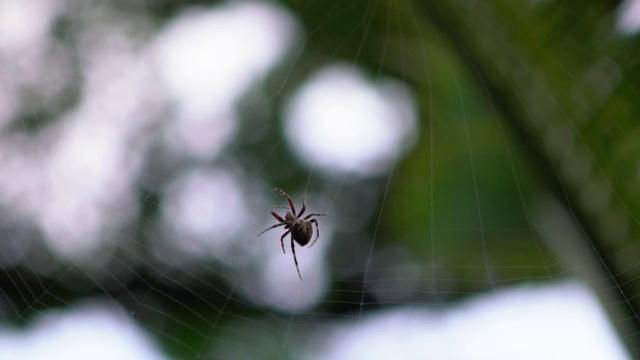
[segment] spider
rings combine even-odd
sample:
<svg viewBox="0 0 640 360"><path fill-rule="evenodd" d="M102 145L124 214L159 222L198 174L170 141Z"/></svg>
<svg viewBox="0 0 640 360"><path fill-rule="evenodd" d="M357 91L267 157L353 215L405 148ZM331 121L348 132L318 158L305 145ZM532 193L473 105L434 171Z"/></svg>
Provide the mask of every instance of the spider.
<svg viewBox="0 0 640 360"><path fill-rule="evenodd" d="M285 192L277 187L273 191L277 192L286 198L289 204L289 208L281 206L274 206L271 212L272 216L280 222L266 229L256 236L259 236L271 229L281 226L288 230L281 236L281 245L284 254L285 252L283 240L291 232L291 246L295 264L300 280L302 280L295 251L294 240L299 246L303 247L307 245L312 237L313 231L311 223L314 223L316 227L316 237L309 247L313 246L319 237L319 230L318 221L310 218L317 216L324 216L327 214L319 213L307 214L304 218L300 218L305 211L306 207L305 203L306 197L306 193L302 198L302 209L297 214L291 197ZM283 218L273 210L277 208L290 209Z"/></svg>

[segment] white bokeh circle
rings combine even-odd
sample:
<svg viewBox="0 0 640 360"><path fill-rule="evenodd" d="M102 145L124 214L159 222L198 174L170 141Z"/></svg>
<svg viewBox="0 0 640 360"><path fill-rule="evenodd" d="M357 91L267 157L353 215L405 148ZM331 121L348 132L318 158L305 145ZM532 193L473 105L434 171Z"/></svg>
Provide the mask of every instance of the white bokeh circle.
<svg viewBox="0 0 640 360"><path fill-rule="evenodd" d="M287 107L285 115L285 130L288 141L302 160L331 174L354 173L362 175L374 175L387 170L395 157L410 148L416 140L416 112L413 98L408 88L398 81L384 78L373 81L366 78L363 73L354 67L343 65L335 65L322 69L314 74L293 97Z"/></svg>

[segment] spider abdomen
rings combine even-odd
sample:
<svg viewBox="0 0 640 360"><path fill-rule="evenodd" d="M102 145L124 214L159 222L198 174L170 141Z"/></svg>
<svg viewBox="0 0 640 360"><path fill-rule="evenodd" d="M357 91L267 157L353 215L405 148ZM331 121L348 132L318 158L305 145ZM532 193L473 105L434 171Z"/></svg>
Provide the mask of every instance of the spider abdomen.
<svg viewBox="0 0 640 360"><path fill-rule="evenodd" d="M312 226L308 221L300 220L300 221L293 223L290 228L291 230L291 235L294 241L300 245L300 246L304 246L308 244L311 238L313 233Z"/></svg>

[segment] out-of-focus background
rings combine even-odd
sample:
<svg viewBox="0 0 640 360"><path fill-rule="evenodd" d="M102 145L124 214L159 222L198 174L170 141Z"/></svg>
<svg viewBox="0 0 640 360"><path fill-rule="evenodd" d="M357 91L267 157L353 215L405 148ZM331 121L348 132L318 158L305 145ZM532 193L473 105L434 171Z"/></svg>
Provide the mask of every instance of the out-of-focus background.
<svg viewBox="0 0 640 360"><path fill-rule="evenodd" d="M542 359L626 359L640 357L640 43L640 1L352 1L0 0L0 359L132 359ZM283 226L255 236L278 222L269 214L273 206L288 206L275 187L290 193L298 212L306 195L306 214L319 213L319 241L312 247L295 247L303 281L296 271L289 236L280 244Z"/></svg>

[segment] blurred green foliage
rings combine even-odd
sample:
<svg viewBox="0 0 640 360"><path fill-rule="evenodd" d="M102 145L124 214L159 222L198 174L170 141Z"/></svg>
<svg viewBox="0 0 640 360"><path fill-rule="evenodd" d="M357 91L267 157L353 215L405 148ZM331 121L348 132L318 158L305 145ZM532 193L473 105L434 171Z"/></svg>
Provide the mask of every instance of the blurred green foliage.
<svg viewBox="0 0 640 360"><path fill-rule="evenodd" d="M283 4L296 16L304 30L301 52L294 54L269 80L267 86L276 123L285 98L296 90L311 72L334 62L350 62L366 70L372 78L390 76L410 84L418 101L420 127L415 148L389 172L373 181L379 190L378 206L367 229L369 234L377 232L376 247L406 246L435 281L433 289L437 296L424 298L443 303L514 282L557 279L568 272L561 264L574 253L552 253L537 230L533 211L545 195L553 193L585 235L581 249L568 247L569 251L590 252L598 261L582 264L607 279L607 284L596 288L600 294L613 290L628 316L638 309L640 288L639 256L618 256L638 251L640 197L638 193L638 130L636 103L640 54L636 36L623 36L615 29L616 2L587 1L578 3L514 1L474 2L464 1L345 1L331 0L304 1L284 0ZM263 141L240 143L236 149L269 180L291 190L309 176L309 169L298 165L285 146L273 146L283 140L280 127L270 127ZM348 304L355 300L348 294L361 292L362 283L353 278L335 282L330 303ZM594 211L588 191L595 182L598 191L609 192L611 201ZM611 231L607 224L613 216L628 226L622 231ZM322 306L328 313L345 311L334 306ZM636 339L626 331L624 337L631 345ZM637 329L638 321L633 318L625 324ZM266 151L279 161L265 161ZM565 242L561 236L547 241Z"/></svg>
<svg viewBox="0 0 640 360"><path fill-rule="evenodd" d="M302 21L308 36L303 57L313 57L316 64L344 60L363 66L372 74L394 76L412 85L419 102L421 126L417 145L390 175L390 186L379 223L373 224L383 230L382 244L403 244L413 249L427 268L432 260L455 269L460 293L491 288L508 279L556 278L567 270L554 266L574 254L550 254L536 230L532 215L535 205L545 194L552 193L565 207L584 236L582 246L569 251L590 252L598 261L584 265L610 280L608 285L596 289L602 294L611 288L629 316L632 329L638 326L640 279L638 236L640 232L638 170L640 144L637 103L640 78L638 37L621 34L616 23L618 1L589 1L576 3L513 1L479 2L457 1L367 2L316 1L312 2L284 1ZM464 281L478 277L485 281L480 288ZM562 242L562 237L548 240Z"/></svg>
<svg viewBox="0 0 640 360"><path fill-rule="evenodd" d="M420 124L415 147L388 172L372 179L356 179L344 186L374 188L377 194L370 224L361 226L368 240L376 233L376 248L406 247L425 270L422 276L434 278L436 296L417 299L424 302L445 303L515 282L557 279L567 273L561 262L574 256L573 251L591 253L597 261L582 266L593 269L607 282L596 290L612 294L626 313L613 320L635 329L622 336L633 347L640 321L632 314L640 313L640 248L637 240L640 233L640 151L639 98L640 76L638 36L625 36L616 31L616 1L449 1L285 0L281 2L304 27L300 51L295 53L271 75L264 87L269 97L264 105L246 104L240 136L232 151L238 162L251 168L247 173L258 174L292 193L309 178L309 169L298 163L283 141L280 115L285 101L313 71L331 63L348 62L363 68L373 79L389 76L409 84L416 97ZM291 326L290 318L238 302L226 283L207 277L202 278L216 285L189 290L198 300L174 305L181 296L158 286L154 279L141 278L159 294L158 309L132 301L141 322L161 338L168 351L179 358L195 355L238 321L250 322L262 317ZM537 205L550 193L563 204L585 236L581 248L563 254L554 253L542 240L564 242L564 238L543 239L533 216ZM327 301L314 311L324 317L338 316L356 307L364 287L362 273L335 279ZM153 6L142 6L135 11L149 12L159 25L192 5L212 5L220 2L194 1L162 1ZM338 181L313 176L311 188L343 186ZM142 194L148 204L162 202L156 194ZM145 219L157 213L156 206L143 206ZM594 192L608 200L603 204L594 204ZM58 302L69 303L76 294L64 294ZM124 13L134 5L119 2ZM21 121L30 124L30 113ZM344 231L336 236L352 236Z"/></svg>

